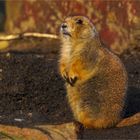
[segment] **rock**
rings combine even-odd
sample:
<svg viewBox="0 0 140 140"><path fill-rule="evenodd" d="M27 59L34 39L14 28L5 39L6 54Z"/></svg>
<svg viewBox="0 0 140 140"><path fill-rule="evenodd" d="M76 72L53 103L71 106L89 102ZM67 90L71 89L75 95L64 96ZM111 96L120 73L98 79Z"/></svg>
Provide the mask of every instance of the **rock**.
<svg viewBox="0 0 140 140"><path fill-rule="evenodd" d="M55 125L49 125L35 126L31 128L25 127L26 128L22 128L14 126L0 125L0 139L3 140L7 138L16 140L22 139L23 140L69 140L76 139L75 127L73 123L65 123L67 124Z"/></svg>

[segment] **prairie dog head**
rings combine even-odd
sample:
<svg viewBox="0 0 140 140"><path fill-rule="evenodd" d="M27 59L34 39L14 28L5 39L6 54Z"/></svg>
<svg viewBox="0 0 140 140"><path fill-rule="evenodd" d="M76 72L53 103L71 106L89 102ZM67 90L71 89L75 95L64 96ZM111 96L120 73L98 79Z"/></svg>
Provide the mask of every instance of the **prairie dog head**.
<svg viewBox="0 0 140 140"><path fill-rule="evenodd" d="M74 16L70 17L67 17L62 24L60 29L60 33L61 39L65 41L66 40L72 41L75 40L73 41L80 40L89 39L94 37L98 34L96 30L94 25L91 23L89 19L83 16Z"/></svg>

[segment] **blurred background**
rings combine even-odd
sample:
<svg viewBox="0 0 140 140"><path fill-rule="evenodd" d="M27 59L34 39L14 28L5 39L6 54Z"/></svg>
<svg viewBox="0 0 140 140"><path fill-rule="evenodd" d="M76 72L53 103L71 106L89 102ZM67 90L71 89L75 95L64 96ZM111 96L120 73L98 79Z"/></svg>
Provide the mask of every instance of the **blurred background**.
<svg viewBox="0 0 140 140"><path fill-rule="evenodd" d="M105 44L106 44L112 48L114 52L119 54L123 52L126 48L131 47L137 47L140 42L140 0L122 0L124 1L118 0L0 0L0 31L4 31L8 33L18 33L23 32L34 31L44 33L49 33L58 34L59 27L64 18L70 15L83 15L89 17L95 25L99 32Z"/></svg>

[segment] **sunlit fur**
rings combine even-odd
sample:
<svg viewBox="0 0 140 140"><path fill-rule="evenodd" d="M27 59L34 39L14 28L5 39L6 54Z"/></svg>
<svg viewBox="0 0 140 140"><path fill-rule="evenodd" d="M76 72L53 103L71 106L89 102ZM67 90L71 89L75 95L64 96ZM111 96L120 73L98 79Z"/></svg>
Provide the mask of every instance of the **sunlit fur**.
<svg viewBox="0 0 140 140"><path fill-rule="evenodd" d="M82 123L85 127L90 128L102 128L111 127L115 125L120 121L123 114L123 110L126 93L127 85L127 77L125 69L119 58L103 46L100 41L98 34L94 26L87 17L80 16L70 17L66 18L64 22L67 26L66 30L71 35L64 35L62 28L60 31L60 36L62 43L60 55L59 66L60 71L61 75L64 79L66 78L72 78L77 77L77 81L72 86L66 82L67 95L69 103L75 118L78 122ZM83 24L78 24L75 22L79 19L83 20Z"/></svg>

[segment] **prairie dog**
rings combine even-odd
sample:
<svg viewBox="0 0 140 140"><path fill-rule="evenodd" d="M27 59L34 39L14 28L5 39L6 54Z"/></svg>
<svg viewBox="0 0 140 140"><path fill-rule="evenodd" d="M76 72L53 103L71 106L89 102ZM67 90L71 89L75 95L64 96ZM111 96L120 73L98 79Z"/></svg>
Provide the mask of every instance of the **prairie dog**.
<svg viewBox="0 0 140 140"><path fill-rule="evenodd" d="M127 76L126 71L124 67L119 58L102 45L97 32L94 26L87 17L80 16L72 16L66 18L64 22L61 26L60 32L60 36L62 44L61 48L59 64L60 73L66 82L65 86L66 86L68 101L71 108L76 121L80 122L82 124L87 128L105 128L114 126L121 121L123 114L124 103L126 98L127 82Z"/></svg>

